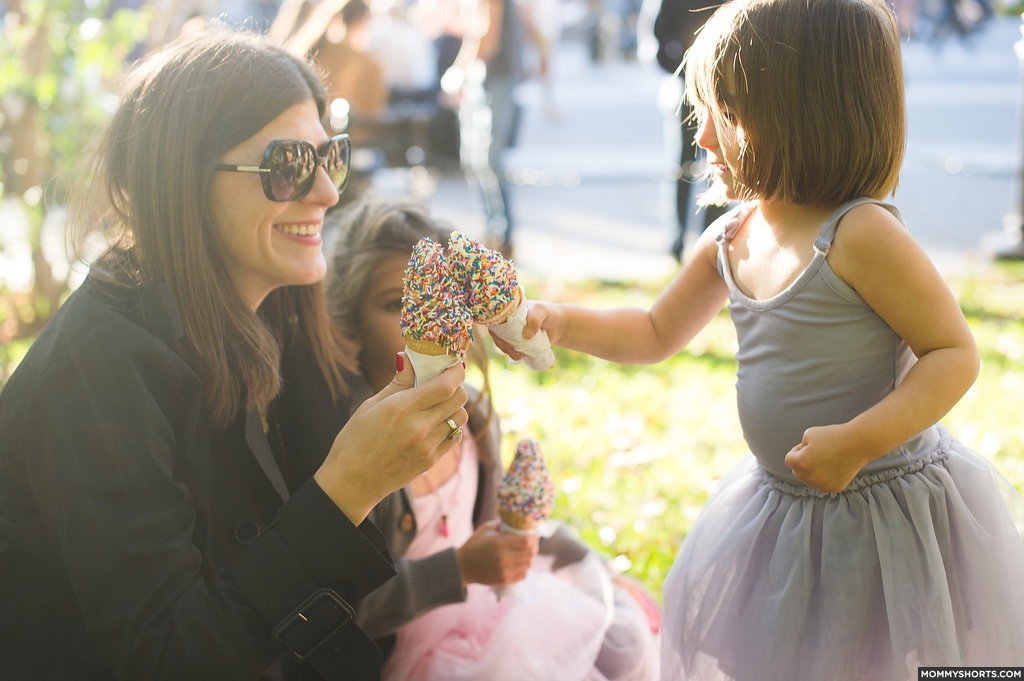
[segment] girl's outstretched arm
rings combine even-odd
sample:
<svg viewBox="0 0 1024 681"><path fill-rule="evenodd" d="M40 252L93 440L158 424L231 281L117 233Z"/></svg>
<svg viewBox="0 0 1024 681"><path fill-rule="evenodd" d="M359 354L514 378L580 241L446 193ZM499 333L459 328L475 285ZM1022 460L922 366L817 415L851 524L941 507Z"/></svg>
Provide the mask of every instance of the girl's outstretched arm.
<svg viewBox="0 0 1024 681"><path fill-rule="evenodd" d="M626 308L599 310L570 305L531 301L524 337L530 338L542 327L547 333L552 343L619 363L636 364L658 362L678 352L720 311L727 298L727 288L716 267L717 247L713 235L707 230L699 240L692 257L658 297L650 309ZM506 346L501 348L514 357Z"/></svg>
<svg viewBox="0 0 1024 681"><path fill-rule="evenodd" d="M907 343L918 359L901 384L880 402L847 423L807 429L802 442L787 455L786 462L799 479L812 486L830 492L843 490L866 463L888 452L944 417L972 385L979 371L979 357L972 334L953 294L922 249L893 215L879 205L869 204L854 208L842 220L827 260L834 272L855 289L868 305Z"/></svg>

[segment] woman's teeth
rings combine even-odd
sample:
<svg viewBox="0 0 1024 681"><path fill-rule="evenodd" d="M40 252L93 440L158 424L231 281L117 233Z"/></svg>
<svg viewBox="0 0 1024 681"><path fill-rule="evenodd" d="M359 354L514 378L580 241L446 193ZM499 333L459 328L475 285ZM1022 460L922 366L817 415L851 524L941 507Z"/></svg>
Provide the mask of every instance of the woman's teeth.
<svg viewBox="0 0 1024 681"><path fill-rule="evenodd" d="M310 236L318 234L320 229L319 225L275 225L275 229L289 235L296 236Z"/></svg>

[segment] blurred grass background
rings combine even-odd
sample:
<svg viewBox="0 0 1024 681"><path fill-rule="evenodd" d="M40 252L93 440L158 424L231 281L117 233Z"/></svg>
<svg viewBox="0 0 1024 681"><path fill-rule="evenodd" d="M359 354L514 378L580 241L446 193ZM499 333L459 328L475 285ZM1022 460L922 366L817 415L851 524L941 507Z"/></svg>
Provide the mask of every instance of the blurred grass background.
<svg viewBox="0 0 1024 681"><path fill-rule="evenodd" d="M537 439L551 469L557 491L554 517L573 526L586 542L604 552L619 569L641 580L659 599L663 581L682 542L719 478L748 453L738 423L735 400L735 332L725 309L683 351L663 363L647 366L621 366L556 347L557 366L546 372L533 372L524 365L510 365L496 355L489 365L492 396L502 421L504 462L508 462L520 437ZM993 462L1019 491L1024 491L1024 263L996 263L981 273L947 278L969 321L982 356L982 371L974 386L944 420L957 438ZM522 276L531 297L599 307L630 305L647 307L666 282L627 284L620 283L543 281ZM1 345L3 361L12 369L28 349L29 339Z"/></svg>
<svg viewBox="0 0 1024 681"><path fill-rule="evenodd" d="M506 465L520 437L536 438L554 476L557 492L554 517L572 525L588 543L599 548L618 568L639 579L660 598L661 585L682 542L719 478L747 453L738 422L735 401L735 332L724 309L684 351L659 365L621 366L556 347L557 365L543 374L494 358L490 365L492 395L501 418ZM1024 434L1021 429L1024 383L1024 263L998 263L976 275L947 278L966 315L978 343L983 365L978 381L944 420L955 436L992 462L1024 494ZM646 307L661 290L663 283L626 285L597 282L566 283L532 280L524 274L523 281L531 297L602 307L633 305Z"/></svg>

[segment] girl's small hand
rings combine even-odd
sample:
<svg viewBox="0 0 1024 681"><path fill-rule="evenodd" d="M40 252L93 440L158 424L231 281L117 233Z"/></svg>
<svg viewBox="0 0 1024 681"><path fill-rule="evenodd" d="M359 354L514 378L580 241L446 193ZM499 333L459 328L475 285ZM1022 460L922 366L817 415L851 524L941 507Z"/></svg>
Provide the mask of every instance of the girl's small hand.
<svg viewBox="0 0 1024 681"><path fill-rule="evenodd" d="M526 356L525 354L515 349L513 345L489 329L489 332L492 340L499 349L502 352L514 361L522 361Z"/></svg>
<svg viewBox="0 0 1024 681"><path fill-rule="evenodd" d="M473 534L455 553L464 584L478 583L490 586L504 586L520 581L525 578L539 547L539 537L499 531L499 521L495 520L483 524L477 528Z"/></svg>
<svg viewBox="0 0 1024 681"><path fill-rule="evenodd" d="M841 424L806 429L801 443L789 451L785 458L786 465L792 470L795 477L809 486L827 493L837 493L845 489L861 469L865 462L861 457L863 447L858 446L858 439L851 436L849 429Z"/></svg>
<svg viewBox="0 0 1024 681"><path fill-rule="evenodd" d="M549 341L553 344L557 342L561 335L562 320L563 316L555 305L539 301L530 300L528 302L526 323L522 332L523 339L531 339L542 329L547 333ZM517 350L509 343L494 333L490 332L491 337L498 348L512 359L518 361L524 359L525 355Z"/></svg>

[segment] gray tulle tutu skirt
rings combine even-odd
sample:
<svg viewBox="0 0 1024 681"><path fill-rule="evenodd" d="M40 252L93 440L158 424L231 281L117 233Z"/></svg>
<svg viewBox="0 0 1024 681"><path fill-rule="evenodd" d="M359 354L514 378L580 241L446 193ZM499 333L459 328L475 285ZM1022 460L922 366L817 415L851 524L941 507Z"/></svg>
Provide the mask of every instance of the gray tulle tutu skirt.
<svg viewBox="0 0 1024 681"><path fill-rule="evenodd" d="M662 634L662 679L708 681L916 681L918 666L1024 666L1024 500L990 463L943 432L938 447L918 460L878 473L861 476L842 494L827 495L771 475L750 456L723 479L685 541L664 585L664 626Z"/></svg>

